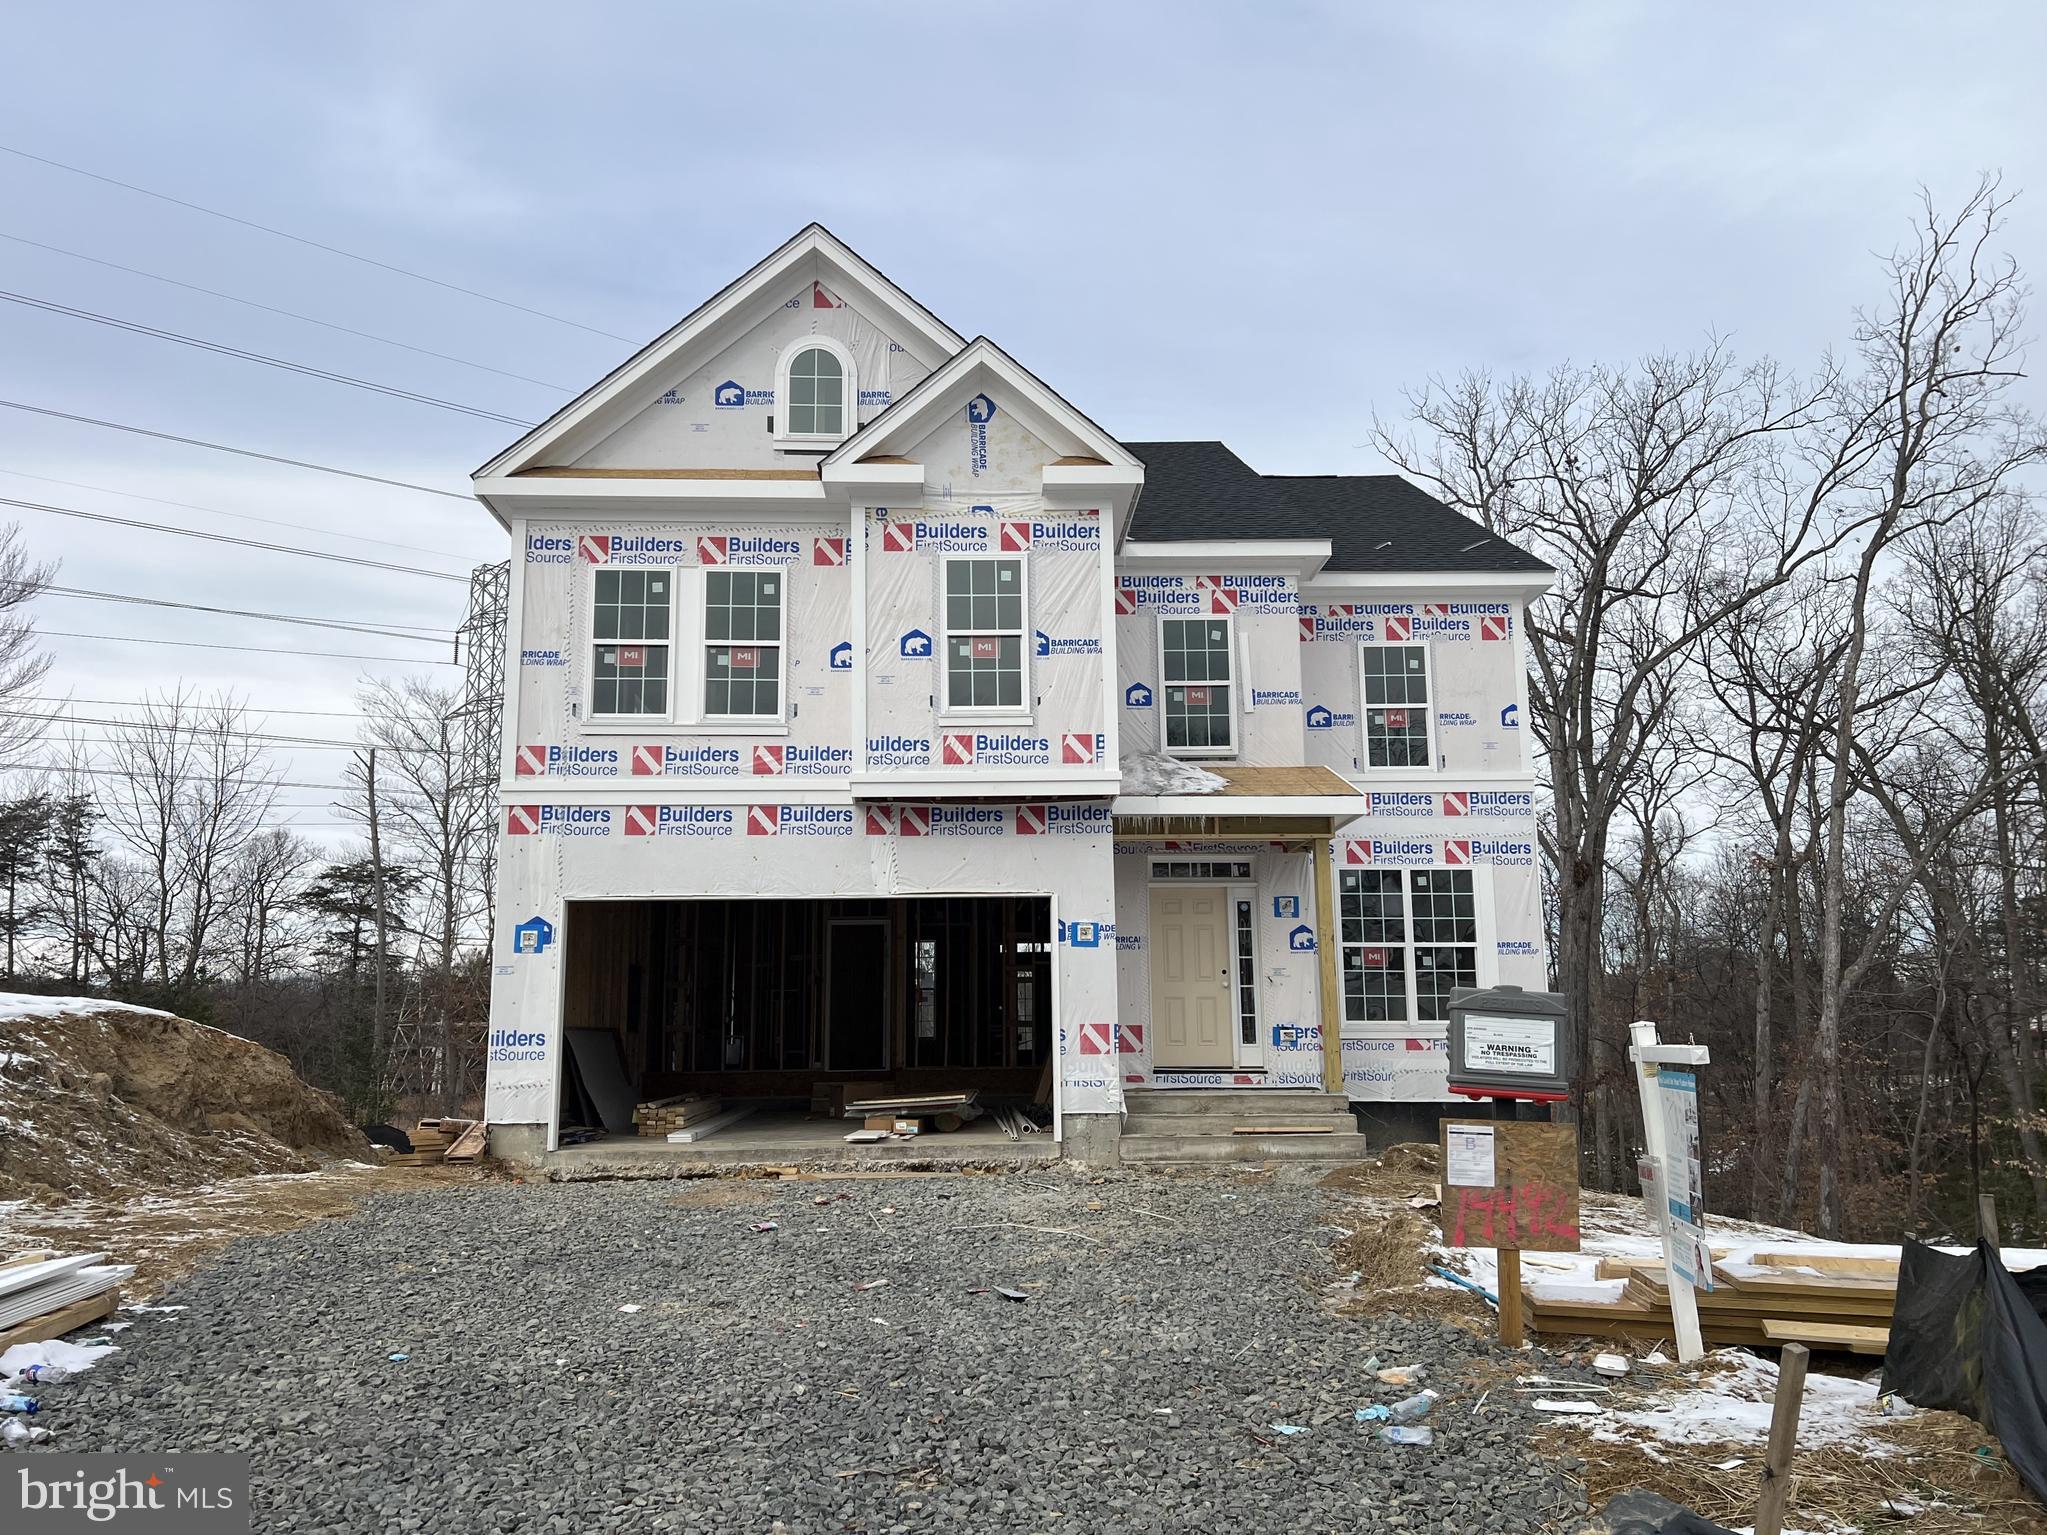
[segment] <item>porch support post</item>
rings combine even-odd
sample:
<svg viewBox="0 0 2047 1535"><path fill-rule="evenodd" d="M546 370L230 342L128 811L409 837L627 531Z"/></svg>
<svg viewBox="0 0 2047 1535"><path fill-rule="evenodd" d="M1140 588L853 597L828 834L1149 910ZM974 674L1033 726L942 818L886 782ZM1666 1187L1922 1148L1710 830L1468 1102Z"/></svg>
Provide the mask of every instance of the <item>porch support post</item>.
<svg viewBox="0 0 2047 1535"><path fill-rule="evenodd" d="M1323 1087L1329 1093L1343 1092L1337 955L1338 951L1330 831L1326 826L1313 841L1313 870L1319 976L1320 1021L1323 1052Z"/></svg>

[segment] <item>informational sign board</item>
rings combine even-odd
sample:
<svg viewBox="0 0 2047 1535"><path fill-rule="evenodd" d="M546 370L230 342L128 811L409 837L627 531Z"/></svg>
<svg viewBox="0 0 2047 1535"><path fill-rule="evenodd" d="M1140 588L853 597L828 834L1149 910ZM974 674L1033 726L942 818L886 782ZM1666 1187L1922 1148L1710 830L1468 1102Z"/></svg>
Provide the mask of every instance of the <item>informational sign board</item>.
<svg viewBox="0 0 2047 1535"><path fill-rule="evenodd" d="M1460 1096L1558 1101L1570 1094L1576 1067L1564 997L1553 993L1528 991L1511 984L1479 989L1455 989L1449 999L1449 1090Z"/></svg>
<svg viewBox="0 0 2047 1535"><path fill-rule="evenodd" d="M1441 1214L1444 1245L1454 1248L1480 1247L1514 1251L1576 1252L1580 1250L1579 1156L1575 1125L1567 1123L1445 1120L1441 1127L1443 1179Z"/></svg>
<svg viewBox="0 0 2047 1535"><path fill-rule="evenodd" d="M1659 1160L1663 1184L1662 1192L1668 1214L1672 1265L1680 1277L1697 1288L1712 1289L1710 1251L1703 1228L1704 1194L1701 1157L1698 1082L1696 1071L1665 1065L1656 1070L1656 1089L1663 1107L1664 1146Z"/></svg>
<svg viewBox="0 0 2047 1535"><path fill-rule="evenodd" d="M1554 1074L1557 1020L1550 1018L1512 1018L1467 1013L1464 1022L1464 1064L1475 1069L1545 1076Z"/></svg>

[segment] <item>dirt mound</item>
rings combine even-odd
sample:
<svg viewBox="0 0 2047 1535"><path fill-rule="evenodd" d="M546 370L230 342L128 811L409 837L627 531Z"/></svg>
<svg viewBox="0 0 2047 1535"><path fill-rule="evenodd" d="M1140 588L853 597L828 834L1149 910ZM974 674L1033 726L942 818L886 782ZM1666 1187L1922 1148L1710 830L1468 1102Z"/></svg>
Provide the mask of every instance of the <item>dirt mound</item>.
<svg viewBox="0 0 2047 1535"><path fill-rule="evenodd" d="M371 1159L368 1143L349 1123L334 1098L301 1082L283 1056L245 1039L159 1011L94 1000L0 994L0 1197L41 1199L187 1188L229 1177L306 1171L337 1158Z"/></svg>

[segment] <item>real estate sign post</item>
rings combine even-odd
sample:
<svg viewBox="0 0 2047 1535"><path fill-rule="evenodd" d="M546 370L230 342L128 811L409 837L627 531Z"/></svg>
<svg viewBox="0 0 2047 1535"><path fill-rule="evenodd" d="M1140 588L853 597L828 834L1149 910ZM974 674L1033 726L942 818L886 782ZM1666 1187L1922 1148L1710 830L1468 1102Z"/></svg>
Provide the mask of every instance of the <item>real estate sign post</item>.
<svg viewBox="0 0 2047 1535"><path fill-rule="evenodd" d="M1666 1274L1680 1360L1689 1362L1704 1355L1695 1292L1696 1288L1712 1289L1710 1253L1703 1229L1703 1188L1699 1125L1697 1068L1708 1064L1711 1056L1705 1045L1661 1045L1654 1022L1634 1022L1630 1055L1635 1064L1648 1150L1654 1172L1652 1212L1662 1236Z"/></svg>

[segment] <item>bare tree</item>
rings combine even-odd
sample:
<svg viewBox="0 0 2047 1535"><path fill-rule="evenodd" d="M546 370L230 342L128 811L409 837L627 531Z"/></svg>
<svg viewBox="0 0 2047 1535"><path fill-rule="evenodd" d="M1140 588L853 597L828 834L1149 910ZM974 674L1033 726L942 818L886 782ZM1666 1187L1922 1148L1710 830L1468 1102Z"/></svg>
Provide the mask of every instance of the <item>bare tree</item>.
<svg viewBox="0 0 2047 1535"><path fill-rule="evenodd" d="M494 840L494 822L486 818L484 801L464 785L459 690L409 678L367 682L358 696L365 719L362 735L379 751L382 820L396 859L408 863L422 878L420 897L425 909L422 935L428 946L426 973L420 977L427 1016L439 1022L444 1109L455 1113L460 1086L456 1057L457 966L462 948L482 937L475 861Z"/></svg>
<svg viewBox="0 0 2047 1535"><path fill-rule="evenodd" d="M1651 356L1635 368L1563 368L1541 381L1523 377L1497 384L1483 374L1432 383L1409 401L1424 444L1378 425L1374 435L1383 454L1499 535L1515 539L1558 567L1557 588L1529 611L1530 704L1551 802L1544 849L1555 870L1557 979L1569 1001L1571 1026L1593 1083L1620 1076L1619 1044L1594 1031L1609 841L1616 816L1670 718L1680 671L1702 638L1816 556L1819 509L1833 486L1860 466L1850 457L1810 464L1796 458L1787 439L1819 422L1836 384L1830 372L1801 388L1766 361L1741 367L1717 341L1696 354ZM1592 1095L1599 1180L1611 1187L1617 1133L1601 1110L1610 1095Z"/></svg>
<svg viewBox="0 0 2047 1535"><path fill-rule="evenodd" d="M1864 732L1872 657L1872 596L1889 558L1898 547L1997 500L2016 471L2047 456L2047 436L2010 395L2019 374L2022 288L2015 265L1990 251L2006 201L1987 179L1952 217L1940 215L1926 197L1912 243L1888 259L1889 290L1883 309L1863 316L1857 334L1862 370L1842 383L1839 419L1872 445L1866 454L1844 437L1833 451L1865 467L1836 488L1845 557L1834 574L1846 592L1847 637L1828 681L1833 729L1822 814L1820 970L1815 1049L1818 1062L1819 1220L1822 1235L1837 1235L1842 1221L1838 1183L1842 1152L1841 1024L1844 1001L1876 958L1871 944L1849 955L1842 923L1848 905L1849 825L1858 778L1873 760ZM1919 858L1960 820L1948 816L1919 839Z"/></svg>
<svg viewBox="0 0 2047 1535"><path fill-rule="evenodd" d="M18 524L0 526L0 762L14 764L43 735L56 711L49 705L39 703L36 696L50 668L52 659L39 648L29 604L50 586L59 568L55 562L36 562L23 544Z"/></svg>

